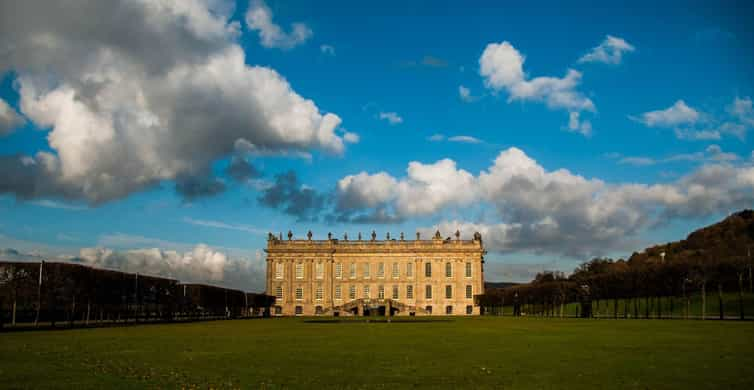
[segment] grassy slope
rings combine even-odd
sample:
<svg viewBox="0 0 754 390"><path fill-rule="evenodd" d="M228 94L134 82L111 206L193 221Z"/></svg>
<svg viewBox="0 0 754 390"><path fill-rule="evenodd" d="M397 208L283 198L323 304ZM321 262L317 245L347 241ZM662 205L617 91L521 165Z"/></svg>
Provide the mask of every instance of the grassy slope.
<svg viewBox="0 0 754 390"><path fill-rule="evenodd" d="M201 387L387 387L417 385L425 387L512 388L754 388L754 324L750 322L563 320L553 319L484 317L453 319L441 322L388 323L306 323L297 318L237 321L46 332L24 332L0 334L0 387L75 387L79 388L134 387L156 384L168 387L197 385Z"/></svg>

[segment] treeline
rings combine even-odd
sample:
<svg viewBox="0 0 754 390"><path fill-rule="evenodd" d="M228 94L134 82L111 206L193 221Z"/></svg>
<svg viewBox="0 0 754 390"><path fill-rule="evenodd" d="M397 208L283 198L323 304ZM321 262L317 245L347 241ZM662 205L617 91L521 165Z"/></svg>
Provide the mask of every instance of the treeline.
<svg viewBox="0 0 754 390"><path fill-rule="evenodd" d="M73 263L41 262L0 262L0 327L21 324L56 326L92 325L106 323L145 322L230 318L236 318L255 315L269 315L269 309L274 303L274 297L201 284L185 284L173 279L95 268Z"/></svg>
<svg viewBox="0 0 754 390"><path fill-rule="evenodd" d="M479 303L488 314L501 314L506 306L513 315L563 316L567 305L577 304L578 317L593 317L595 304L612 305L611 312L613 318L662 318L665 312L680 313L683 318L706 318L713 316L723 319L725 315L724 293L737 294L738 319L746 318L745 296L753 293L752 269L753 263L751 252L754 248L754 210L745 210L730 216L720 223L695 231L684 240L648 248L640 253L635 253L628 259L597 258L582 264L567 278L563 273L547 272L538 274L532 282L510 287L486 290L484 294L477 297ZM717 300L717 313L708 313L710 295ZM701 305L693 313L691 302L692 295L700 297Z"/></svg>

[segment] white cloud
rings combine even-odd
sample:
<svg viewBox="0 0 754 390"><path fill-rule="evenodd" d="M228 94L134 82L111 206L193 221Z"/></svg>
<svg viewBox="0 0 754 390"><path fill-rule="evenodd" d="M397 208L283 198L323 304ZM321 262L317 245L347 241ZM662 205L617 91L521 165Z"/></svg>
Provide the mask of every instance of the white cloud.
<svg viewBox="0 0 754 390"><path fill-rule="evenodd" d="M728 108L728 112L732 115L736 117L741 123L749 127L754 127L754 110L751 98L747 97L742 98L738 97L735 97L733 102Z"/></svg>
<svg viewBox="0 0 754 390"><path fill-rule="evenodd" d="M455 161L445 159L433 164L410 163L407 178L397 179L384 172L374 175L363 172L358 175L363 182L349 187L348 191L364 189L361 197L354 196L341 187L336 196L342 199L347 195L349 200L343 207L354 210L373 208L393 211L393 218L433 215L451 207L464 207L476 202L493 206L500 221L492 223L453 222L441 227L454 230L460 226L469 234L475 230L486 231L486 242L492 250L503 252L528 251L534 253L547 253L578 257L603 254L608 251L630 249L629 241L647 227L673 216L692 217L730 211L750 205L754 200L754 167L714 162L732 160L717 147L708 148L706 159L712 162L672 183L662 184L607 183L598 179L589 179L562 169L548 171L518 148L510 148L502 151L491 166L476 176L456 167ZM365 197L374 193L374 188L382 189L378 196Z"/></svg>
<svg viewBox="0 0 754 390"><path fill-rule="evenodd" d="M361 140L358 134L350 132L345 132L343 135L343 140L348 143L357 143Z"/></svg>
<svg viewBox="0 0 754 390"><path fill-rule="evenodd" d="M443 141L446 139L445 135L437 133L427 138L427 139L432 142L438 142Z"/></svg>
<svg viewBox="0 0 754 390"><path fill-rule="evenodd" d="M42 207L60 209L74 211L80 211L88 209L82 206L79 206L67 203L63 203L47 199L42 199L29 202L31 204Z"/></svg>
<svg viewBox="0 0 754 390"><path fill-rule="evenodd" d="M471 94L470 89L467 88L462 85L460 85L458 89L460 99L465 102L471 102L475 99L474 98Z"/></svg>
<svg viewBox="0 0 754 390"><path fill-rule="evenodd" d="M590 120L580 120L580 112L569 112L569 119L568 130L570 131L579 133L587 137L591 136L592 132L592 126Z"/></svg>
<svg viewBox="0 0 754 390"><path fill-rule="evenodd" d="M246 23L249 29L253 31L258 31L261 45L268 48L290 49L307 41L313 34L311 29L306 25L302 23L293 23L291 30L288 34L278 25L273 22L273 18L272 11L263 0L253 0L250 5L245 17Z"/></svg>
<svg viewBox="0 0 754 390"><path fill-rule="evenodd" d="M581 73L570 68L563 78L551 77L542 77L528 78L523 68L525 57L508 42L504 41L500 43L491 43L487 45L479 60L480 68L480 74L483 78L486 86L495 91L505 90L509 95L508 102L529 100L543 102L551 109L563 109L569 111L569 113L596 110L592 101L576 89L581 79ZM586 131L578 131L584 135Z"/></svg>
<svg viewBox="0 0 754 390"><path fill-rule="evenodd" d="M463 135L459 135L457 136L453 136L446 139L451 142L466 143L475 144L482 143L483 141L477 138L471 136Z"/></svg>
<svg viewBox="0 0 754 390"><path fill-rule="evenodd" d="M168 1L157 3L136 1L119 4L120 17L113 17L112 6L93 2L77 8L30 0L14 5L11 12L0 5L0 14L16 14L13 21L0 24L0 47L11 47L10 55L0 58L0 70L13 69L18 75L21 111L39 127L51 127L47 140L53 153L39 152L23 164L16 158L0 158L0 192L9 192L23 198L55 196L98 203L122 197L165 180L206 184L207 195L223 188L210 174L212 162L235 151L238 141L247 144L260 153L306 155L313 149L341 155L345 140L337 131L342 120L335 114L321 112L314 102L297 94L283 76L271 68L247 65L245 52L234 42L238 29L237 24L228 21L229 14L220 1L205 2L200 0ZM86 23L81 23L80 14L88 15Z"/></svg>
<svg viewBox="0 0 754 390"><path fill-rule="evenodd" d="M589 62L598 62L610 64L621 64L623 54L627 52L633 52L635 48L623 39L618 37L607 35L604 41L594 48L588 53L581 57L578 62L582 63Z"/></svg>
<svg viewBox="0 0 754 390"><path fill-rule="evenodd" d="M697 130L679 129L675 129L675 134L678 139L684 140L699 141L720 140L721 136L720 132L716 130Z"/></svg>
<svg viewBox="0 0 754 390"><path fill-rule="evenodd" d="M11 107L0 97L0 137L10 134L15 128L23 124L24 122L23 118Z"/></svg>
<svg viewBox="0 0 754 390"><path fill-rule="evenodd" d="M320 44L320 49L321 53L328 55L335 56L335 49L332 45L322 44L321 46Z"/></svg>
<svg viewBox="0 0 754 390"><path fill-rule="evenodd" d="M380 112L379 115L379 119L388 121L391 125L394 125L399 124L403 122L403 118L400 116L395 112Z"/></svg>
<svg viewBox="0 0 754 390"><path fill-rule="evenodd" d="M646 157L624 157L617 162L620 164L624 164L638 166L647 166L656 164L656 161L654 159Z"/></svg>
<svg viewBox="0 0 754 390"><path fill-rule="evenodd" d="M235 230L258 235L262 235L267 234L270 230L261 229L253 226L238 224L233 224L227 223L220 221L206 220L196 219L186 217L182 220L186 223L197 226L221 229L231 230Z"/></svg>
<svg viewBox="0 0 754 390"><path fill-rule="evenodd" d="M691 125L695 123L700 119L700 115L698 111L690 107L682 100L678 100L670 107L662 110L650 111L642 114L637 117L630 117L633 119L649 127L672 127L684 125Z"/></svg>
<svg viewBox="0 0 754 390"><path fill-rule="evenodd" d="M156 248L116 251L106 248L84 248L80 250L79 258L82 263L96 267L121 270L127 272L138 272L143 274L168 277L177 279L183 282L192 282L216 284L245 290L260 291L264 290L264 262L260 252L254 259L231 257L204 244L198 244L194 248L183 253L171 250L164 250Z"/></svg>

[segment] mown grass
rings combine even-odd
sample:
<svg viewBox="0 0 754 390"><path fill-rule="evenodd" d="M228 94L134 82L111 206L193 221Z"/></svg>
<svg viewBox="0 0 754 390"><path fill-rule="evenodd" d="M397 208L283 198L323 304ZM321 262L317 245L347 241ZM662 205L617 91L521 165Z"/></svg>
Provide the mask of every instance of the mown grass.
<svg viewBox="0 0 754 390"><path fill-rule="evenodd" d="M264 319L53 331L0 333L0 388L192 388L383 388L406 387L443 388L579 388L682 389L754 388L754 323L746 321L600 320L481 317L465 318L435 318L429 321L403 322L395 319L392 323L353 321L330 322L299 318Z"/></svg>

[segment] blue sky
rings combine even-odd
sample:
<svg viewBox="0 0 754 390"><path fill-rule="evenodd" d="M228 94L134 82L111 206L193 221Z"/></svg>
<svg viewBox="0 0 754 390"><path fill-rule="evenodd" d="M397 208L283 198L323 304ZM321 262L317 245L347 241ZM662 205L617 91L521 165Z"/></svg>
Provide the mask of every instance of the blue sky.
<svg viewBox="0 0 754 390"><path fill-rule="evenodd" d="M461 229L467 236L480 229L488 245L488 279L522 281L546 267L570 271L580 262L596 255L625 256L650 244L681 239L689 232L754 202L752 161L754 34L751 2L574 3L565 8L560 3L448 2L232 2L195 0L156 10L136 2L122 7L136 19L118 18L113 6L50 6L45 2L0 4L0 97L7 108L0 107L0 248L12 248L32 256L77 256L96 265L135 267L134 253L157 264L152 271L202 280L206 270L222 266L227 274L208 281L259 290L259 277L231 281L230 266L258 273L267 231L343 235L376 230L379 235ZM204 264L191 272L159 264L171 261L172 250L187 264ZM108 28L79 21L80 14L99 15L111 24ZM241 162L246 174L236 179L225 170L232 161ZM343 121L332 127L326 115L334 114ZM152 248L160 251L155 259L139 251Z"/></svg>

